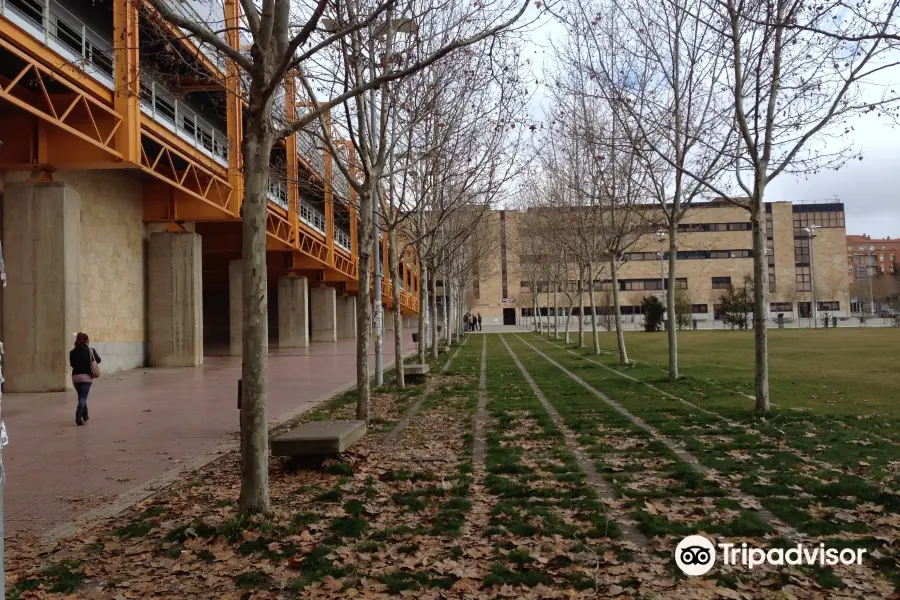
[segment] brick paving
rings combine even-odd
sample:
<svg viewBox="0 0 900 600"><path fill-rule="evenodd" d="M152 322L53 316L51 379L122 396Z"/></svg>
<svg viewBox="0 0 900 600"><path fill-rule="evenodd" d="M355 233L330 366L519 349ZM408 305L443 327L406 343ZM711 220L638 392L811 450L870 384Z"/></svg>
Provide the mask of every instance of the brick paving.
<svg viewBox="0 0 900 600"><path fill-rule="evenodd" d="M200 368L142 369L112 374L97 381L89 396L90 422L82 428L74 424L75 392L3 395L3 414L11 441L2 454L7 478L4 492L6 536L43 537L88 513L102 516L104 507L121 508L143 496L153 485L169 483L179 470L192 467L223 450L237 447L238 412L236 406L236 392L241 362L239 357L208 356ZM313 343L308 349L273 350L269 360L269 419L276 421L302 413L318 401L351 387L355 381L355 340L341 340L336 343ZM393 334L385 339L385 364L393 361ZM405 334L405 351L413 350L410 329ZM374 358L370 351L370 365L374 366Z"/></svg>

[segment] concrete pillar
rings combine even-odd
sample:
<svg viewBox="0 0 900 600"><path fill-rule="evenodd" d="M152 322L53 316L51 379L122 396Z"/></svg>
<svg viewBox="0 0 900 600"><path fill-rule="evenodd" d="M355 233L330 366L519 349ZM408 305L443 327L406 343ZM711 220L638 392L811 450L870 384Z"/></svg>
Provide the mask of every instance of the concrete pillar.
<svg viewBox="0 0 900 600"><path fill-rule="evenodd" d="M188 232L162 232L151 234L149 244L149 271L148 292L150 364L155 367L197 366L203 363L202 260L202 239L199 234Z"/></svg>
<svg viewBox="0 0 900 600"><path fill-rule="evenodd" d="M229 324L230 354L233 356L242 356L242 329L243 322L242 309L243 283L242 279L243 275L242 259L229 261Z"/></svg>
<svg viewBox="0 0 900 600"><path fill-rule="evenodd" d="M303 348L309 346L308 314L308 282L306 277L289 276L278 279L278 316L279 348Z"/></svg>
<svg viewBox="0 0 900 600"><path fill-rule="evenodd" d="M337 312L336 320L337 324L337 339L355 339L357 335L356 304L356 297L352 296L342 296L337 299L337 304L336 308Z"/></svg>
<svg viewBox="0 0 900 600"><path fill-rule="evenodd" d="M71 387L68 360L68 353L81 326L80 211L80 196L74 188L59 182L42 183L9 183L4 189L3 252L9 282L3 292L3 328L5 389L9 392L63 391ZM102 312L103 306L92 308ZM90 257L92 261L103 257Z"/></svg>
<svg viewBox="0 0 900 600"><path fill-rule="evenodd" d="M336 329L336 291L333 287L324 286L310 289L311 329L312 327L311 340L315 342L322 341L328 341L333 342L337 340Z"/></svg>

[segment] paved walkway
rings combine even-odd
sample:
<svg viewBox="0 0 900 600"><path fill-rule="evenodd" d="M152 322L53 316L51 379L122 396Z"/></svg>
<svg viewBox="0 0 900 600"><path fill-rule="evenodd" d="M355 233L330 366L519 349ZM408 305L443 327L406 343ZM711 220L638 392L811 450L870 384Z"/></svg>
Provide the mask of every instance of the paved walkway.
<svg viewBox="0 0 900 600"><path fill-rule="evenodd" d="M212 453L222 451L225 442L236 448L238 421L236 398L241 362L239 357L207 357L202 368L142 369L113 374L96 381L89 398L90 422L82 428L74 425L75 393L8 394L3 396L3 414L11 441L2 454L7 477L4 495L6 533L45 536L93 509L140 499L148 485L167 481ZM268 414L271 421L309 409L318 402L355 384L355 340L342 340L336 343L313 343L308 349L274 350L269 359L270 380ZM385 340L385 363L393 364L393 334ZM404 351L412 351L411 330L406 330Z"/></svg>

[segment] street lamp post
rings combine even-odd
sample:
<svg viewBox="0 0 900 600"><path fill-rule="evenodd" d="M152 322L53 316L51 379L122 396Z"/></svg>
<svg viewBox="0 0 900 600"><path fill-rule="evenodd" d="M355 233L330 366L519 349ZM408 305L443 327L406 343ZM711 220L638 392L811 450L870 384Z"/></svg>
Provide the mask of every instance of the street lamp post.
<svg viewBox="0 0 900 600"><path fill-rule="evenodd" d="M660 246L659 256L660 258L660 267L661 289L664 293L666 288L665 284L664 265L664 244L666 237L666 232L660 228L656 233Z"/></svg>
<svg viewBox="0 0 900 600"><path fill-rule="evenodd" d="M872 273L873 267L877 264L874 259L875 246L869 246L869 254L867 254L867 270L870 293L870 307L871 315L874 319L875 314L874 305L874 298L872 278Z"/></svg>
<svg viewBox="0 0 900 600"><path fill-rule="evenodd" d="M666 237L666 232L660 228L656 233L660 246L659 256L660 258L660 272L661 292L665 300L666 297L666 291L664 267L664 244ZM668 319L663 319L667 329L668 325L669 327L668 321L672 319L674 315L668 315ZM663 301L664 306L668 304Z"/></svg>
<svg viewBox="0 0 900 600"><path fill-rule="evenodd" d="M816 234L815 230L819 228L820 226L812 224L805 228L809 238L810 259L811 281L812 303L812 311L814 326L816 328L818 327L817 314L817 293L815 275L814 244L814 241Z"/></svg>

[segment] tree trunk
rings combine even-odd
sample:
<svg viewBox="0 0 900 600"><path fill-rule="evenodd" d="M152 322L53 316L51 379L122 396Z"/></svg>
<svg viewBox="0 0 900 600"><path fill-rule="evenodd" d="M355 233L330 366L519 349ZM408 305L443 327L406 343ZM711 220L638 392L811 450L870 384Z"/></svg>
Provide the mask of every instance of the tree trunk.
<svg viewBox="0 0 900 600"><path fill-rule="evenodd" d="M565 332L565 342L567 346L570 342L570 325L572 309L572 301L570 297L569 306L566 311Z"/></svg>
<svg viewBox="0 0 900 600"><path fill-rule="evenodd" d="M450 328L451 320L452 301L450 287L450 280L446 270L443 277L443 284L442 288L443 298L443 306L444 336L449 346L451 339L451 332Z"/></svg>
<svg viewBox="0 0 900 600"><path fill-rule="evenodd" d="M426 337L428 334L429 307L427 287L427 268L424 262L420 260L419 265L420 270L418 275L419 287L419 308L418 331L418 364L425 364L426 358ZM418 256L421 256L421 244L418 244Z"/></svg>
<svg viewBox="0 0 900 600"><path fill-rule="evenodd" d="M584 271L583 267L579 267L579 291L578 295L579 303L578 328L578 344L579 348L584 348L584 321L583 317L584 299Z"/></svg>
<svg viewBox="0 0 900 600"><path fill-rule="evenodd" d="M559 337L558 316L557 318L558 306L558 299L557 292L558 291L554 290L553 295L553 323L554 339L558 339Z"/></svg>
<svg viewBox="0 0 900 600"><path fill-rule="evenodd" d="M765 254L766 242L766 224L763 200L765 185L764 180L760 181L765 176L760 176L757 183L751 218L753 231L754 295L754 315L755 359L756 409L757 413L767 413L770 407L769 398L768 349L766 312L768 305L768 275L767 262Z"/></svg>
<svg viewBox="0 0 900 600"><path fill-rule="evenodd" d="M594 289L594 284L593 263L591 260L588 264L589 297L591 304L591 316L593 336L593 346L595 355L600 355L600 350L595 300Z"/></svg>
<svg viewBox="0 0 900 600"><path fill-rule="evenodd" d="M368 354L372 324L372 296L370 287L372 282L371 268L373 255L372 186L367 186L363 193L359 194L359 213L358 245L359 265L358 269L359 287L357 302L357 404L356 419L370 422L369 404L371 389L369 374Z"/></svg>
<svg viewBox="0 0 900 600"><path fill-rule="evenodd" d="M618 266L614 257L610 260L612 287L613 304L617 343L620 364L625 365L629 364L625 342L624 331L622 325L618 284Z"/></svg>
<svg viewBox="0 0 900 600"><path fill-rule="evenodd" d="M549 286L551 286L548 279L548 286L546 296L546 310L548 319L547 320L546 328L546 332L549 338L551 331L551 323L550 319L551 315L550 316L551 311L550 310L551 306L550 297L551 299Z"/></svg>
<svg viewBox="0 0 900 600"><path fill-rule="evenodd" d="M392 290L395 352L395 369L396 384L401 389L405 388L402 339L403 335L402 316L400 301L401 291L400 287L401 283L399 267L399 251L396 231L392 229L388 232L389 256L389 267Z"/></svg>
<svg viewBox="0 0 900 600"><path fill-rule="evenodd" d="M430 280L428 284L430 292L430 311L431 329L430 333L431 339L431 357L436 360L438 357L438 341L439 343L437 328L439 323L437 310L436 277L437 269L433 267L429 275Z"/></svg>
<svg viewBox="0 0 900 600"><path fill-rule="evenodd" d="M669 317L668 337L669 363L669 377L672 381L679 377L678 368L677 339L676 291L677 237L677 223L675 219L670 219L669 232L669 265L667 299L667 310Z"/></svg>
<svg viewBox="0 0 900 600"><path fill-rule="evenodd" d="M266 228L270 155L274 137L267 116L257 113L254 117L248 114L246 134L243 141L244 179L245 188L242 209L243 216L242 291L243 312L242 319L242 401L240 415L241 445L241 480L239 505L242 512L269 512L268 465L267 370L268 358L268 310L267 301Z"/></svg>

